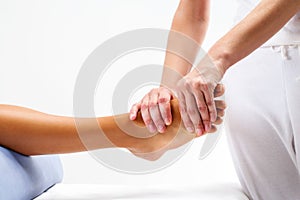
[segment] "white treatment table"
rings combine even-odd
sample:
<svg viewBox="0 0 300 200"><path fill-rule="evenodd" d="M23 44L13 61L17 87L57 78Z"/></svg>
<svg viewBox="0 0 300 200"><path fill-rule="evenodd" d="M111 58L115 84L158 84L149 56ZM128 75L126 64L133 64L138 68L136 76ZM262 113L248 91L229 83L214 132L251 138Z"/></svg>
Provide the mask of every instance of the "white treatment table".
<svg viewBox="0 0 300 200"><path fill-rule="evenodd" d="M207 185L163 185L143 186L139 185L135 186L115 185L79 184L60 184L56 185L34 200L97 200L106 199L104 200L113 199L128 199L151 200L163 200L170 199L174 200L180 199L185 200L189 199L220 200L249 200L242 191L239 185L232 183L219 183L211 184Z"/></svg>

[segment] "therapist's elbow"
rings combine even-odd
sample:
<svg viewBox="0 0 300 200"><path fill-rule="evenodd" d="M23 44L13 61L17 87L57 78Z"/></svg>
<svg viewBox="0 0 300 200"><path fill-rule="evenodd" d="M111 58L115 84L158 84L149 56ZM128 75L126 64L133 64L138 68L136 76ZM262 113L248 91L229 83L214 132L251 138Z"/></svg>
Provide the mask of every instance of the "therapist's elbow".
<svg viewBox="0 0 300 200"><path fill-rule="evenodd" d="M181 0L177 10L176 12L176 16L179 17L185 18L191 21L198 23L204 24L209 22L210 15L209 10L210 10L209 5L209 0Z"/></svg>

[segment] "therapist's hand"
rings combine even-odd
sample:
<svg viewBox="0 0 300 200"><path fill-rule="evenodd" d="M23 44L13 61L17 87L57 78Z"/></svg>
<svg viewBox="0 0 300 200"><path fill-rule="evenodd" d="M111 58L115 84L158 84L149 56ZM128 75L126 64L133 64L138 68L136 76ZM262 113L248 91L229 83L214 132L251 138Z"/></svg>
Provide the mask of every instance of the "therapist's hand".
<svg viewBox="0 0 300 200"><path fill-rule="evenodd" d="M131 120L135 120L137 116L138 111L141 110L141 114L144 122L148 130L152 133L154 133L158 131L161 133L165 132L166 128L165 124L166 125L170 125L172 122L172 118L170 101L172 100L173 96L172 92L167 88L163 87L159 87L159 88L152 89L149 93L144 96L141 101L133 105L130 111L130 118Z"/></svg>
<svg viewBox="0 0 300 200"><path fill-rule="evenodd" d="M161 88L156 88L152 90L147 94L143 98L141 101L133 105L130 112L130 119L135 120L137 116L137 113L140 109L143 119L143 120L147 127L150 132L155 132L160 129L158 129L154 122L164 127L158 132L165 132L166 128L166 125L170 125L173 121L171 112L170 101L173 97L171 91L163 87L159 87ZM218 84L214 91L214 97L219 97L223 95L225 91L223 84ZM220 101L217 105L217 110L221 109L225 109L223 107L219 108L218 107L221 104L225 104L225 101Z"/></svg>
<svg viewBox="0 0 300 200"><path fill-rule="evenodd" d="M128 149L135 155L141 158L153 161L159 159L163 154L169 150L177 148L189 142L195 138L200 137L192 132L192 134L188 133L182 125L181 120L178 103L178 99L175 99L170 102L173 117L173 121L171 126L167 126L165 134L155 134L150 137L146 138L139 142L137 142L135 148ZM213 123L212 127L208 133L213 133L217 130L217 126L223 122L223 117L225 113L226 105L223 100L214 100L217 108L217 120ZM137 117L137 123L141 123L142 117L140 113ZM224 94L224 88L220 94ZM145 124L139 124L139 126L143 126Z"/></svg>
<svg viewBox="0 0 300 200"><path fill-rule="evenodd" d="M217 118L217 113L216 106L214 100L214 91L218 83L222 78L224 73L208 58L204 58L195 69L188 74L180 80L174 90L178 99L181 117L184 125L187 130L192 133L194 132L199 136L206 132L210 130L212 122L214 122Z"/></svg>

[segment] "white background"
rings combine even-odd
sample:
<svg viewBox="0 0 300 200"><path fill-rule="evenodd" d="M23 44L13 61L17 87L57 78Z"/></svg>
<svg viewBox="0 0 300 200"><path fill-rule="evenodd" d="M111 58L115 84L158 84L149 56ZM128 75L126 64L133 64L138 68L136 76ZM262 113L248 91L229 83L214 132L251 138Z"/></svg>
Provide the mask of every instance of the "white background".
<svg viewBox="0 0 300 200"><path fill-rule="evenodd" d="M0 0L0 104L10 104L28 107L41 111L54 114L71 116L73 112L73 92L75 80L82 64L87 57L96 47L109 38L122 32L140 28L170 28L172 18L179 1L152 0L27 0ZM197 139L184 157L170 167L157 173L139 176L122 174L106 168L91 158L88 153L82 153L62 155L65 172L64 183L136 184L149 185L155 184L194 183L218 181L223 182L237 182L224 133L219 143L211 155L204 160L199 161L198 157L204 138ZM236 8L234 0L212 0L211 23L203 48L207 50L211 44L230 28L232 19ZM131 55L115 63L115 67L124 73L128 67L124 66L156 63L163 64L163 54L155 52L144 52ZM95 105L97 116L112 115L110 107L112 88L108 87L101 94L106 93L105 97L96 93L96 103L98 98L104 99L107 105ZM120 77L116 76L110 80L112 84L116 83Z"/></svg>

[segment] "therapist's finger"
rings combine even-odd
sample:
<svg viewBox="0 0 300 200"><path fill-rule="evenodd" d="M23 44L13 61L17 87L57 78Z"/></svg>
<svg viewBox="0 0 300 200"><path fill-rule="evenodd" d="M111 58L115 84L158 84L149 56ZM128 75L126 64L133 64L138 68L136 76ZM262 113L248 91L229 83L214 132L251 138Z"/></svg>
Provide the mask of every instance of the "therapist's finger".
<svg viewBox="0 0 300 200"><path fill-rule="evenodd" d="M215 104L217 109L221 109L225 110L227 106L224 100L215 100Z"/></svg>
<svg viewBox="0 0 300 200"><path fill-rule="evenodd" d="M206 132L211 128L211 124L209 112L208 108L206 104L205 99L202 92L201 91L201 84L200 82L196 82L195 84L194 82L193 89L192 88L194 96L197 105L196 108L201 117L203 125L204 125L204 129Z"/></svg>
<svg viewBox="0 0 300 200"><path fill-rule="evenodd" d="M166 92L161 92L159 95L159 101L158 99L160 112L165 124L168 125L170 125L172 122L172 117L170 101L172 97L172 95L170 93Z"/></svg>
<svg viewBox="0 0 300 200"><path fill-rule="evenodd" d="M163 133L166 129L162 116L161 117L158 101L158 94L159 93L155 92L150 95L149 107L150 115L155 126L157 130L161 133Z"/></svg>
<svg viewBox="0 0 300 200"><path fill-rule="evenodd" d="M216 121L212 123L214 124L212 125L220 125L223 121L224 120L220 117L217 117Z"/></svg>
<svg viewBox="0 0 300 200"><path fill-rule="evenodd" d="M209 86L204 84L205 85L201 85L201 90L204 95L205 101L206 104L209 112L210 117L210 121L213 122L215 121L217 117L217 113L214 100L213 99L213 95L211 91L209 90Z"/></svg>
<svg viewBox="0 0 300 200"><path fill-rule="evenodd" d="M188 115L187 111L187 107L185 97L183 93L181 92L177 92L177 96L179 104L179 109L182 120L184 126L187 130L188 132L193 133L195 132L193 124Z"/></svg>
<svg viewBox="0 0 300 200"><path fill-rule="evenodd" d="M214 96L215 98L218 97L222 96L225 92L225 88L223 84L217 84L217 85L214 91Z"/></svg>
<svg viewBox="0 0 300 200"><path fill-rule="evenodd" d="M189 92L188 91L185 95L187 96L187 101L186 99L187 107L187 112L192 122L193 122L196 134L201 135L205 132L205 118L202 117L201 114L198 109L198 104L194 94ZM192 91L197 94L199 92L197 91ZM199 98L202 99L200 98L202 97L197 97L199 101ZM207 114L207 118L209 117Z"/></svg>
<svg viewBox="0 0 300 200"><path fill-rule="evenodd" d="M225 113L225 110L223 109L217 109L217 116L220 117L224 117Z"/></svg>
<svg viewBox="0 0 300 200"><path fill-rule="evenodd" d="M130 120L135 120L137 116L137 114L141 107L141 102L135 104L131 107L130 114Z"/></svg>
<svg viewBox="0 0 300 200"><path fill-rule="evenodd" d="M157 131L156 128L156 127L153 121L152 120L149 110L149 99L148 97L144 99L141 105L141 115L146 126L149 131L149 132L154 133Z"/></svg>
<svg viewBox="0 0 300 200"><path fill-rule="evenodd" d="M207 132L209 133L213 133L217 131L217 127L213 125L212 125L211 129Z"/></svg>
<svg viewBox="0 0 300 200"><path fill-rule="evenodd" d="M196 138L200 137L209 133L214 133L219 129L214 125L212 125L210 130L207 132L205 132L201 135L196 135Z"/></svg>

